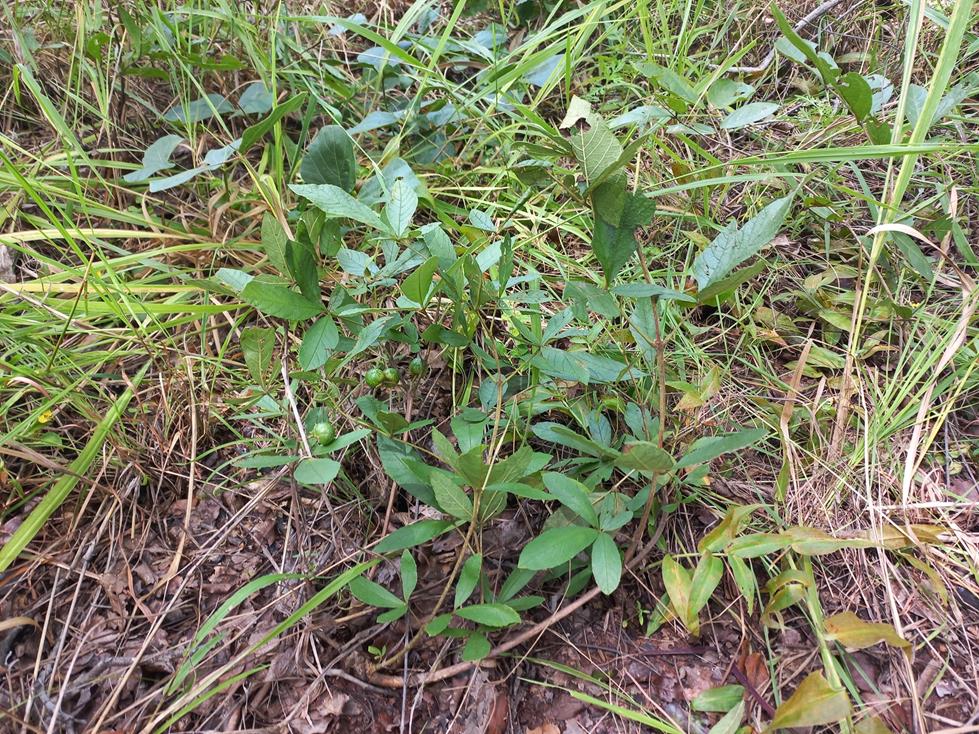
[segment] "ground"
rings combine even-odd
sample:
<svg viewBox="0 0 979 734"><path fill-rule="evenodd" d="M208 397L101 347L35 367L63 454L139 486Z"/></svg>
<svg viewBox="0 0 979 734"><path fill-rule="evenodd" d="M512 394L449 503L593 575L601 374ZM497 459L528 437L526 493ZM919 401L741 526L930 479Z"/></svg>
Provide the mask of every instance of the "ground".
<svg viewBox="0 0 979 734"><path fill-rule="evenodd" d="M61 732L451 732L455 734L748 733L769 727L964 734L979 724L979 365L976 153L979 40L974 3L937 4L917 18L900 2L785 3L782 29L766 3L520 3L480 7L394 3L342 6L120 3L110 6L27 1L4 9L0 56L0 731ZM822 74L807 41L847 77ZM368 384L372 367L398 370L397 380ZM932 100L934 125L916 125Z"/></svg>

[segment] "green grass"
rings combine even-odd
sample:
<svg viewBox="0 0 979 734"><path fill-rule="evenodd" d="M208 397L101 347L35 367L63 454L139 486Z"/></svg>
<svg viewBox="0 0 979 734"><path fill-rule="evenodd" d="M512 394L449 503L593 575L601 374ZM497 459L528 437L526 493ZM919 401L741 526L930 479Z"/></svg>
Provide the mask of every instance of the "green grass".
<svg viewBox="0 0 979 734"><path fill-rule="evenodd" d="M886 76L892 90L867 113L784 40L771 66L743 77L726 70L759 62L779 36L759 3L694 0L570 4L502 2L480 10L459 3L433 16L430 2L385 8L377 23L360 23L344 9L275 2L261 12L225 1L75 7L32 0L5 7L0 49L0 244L17 258L12 281L0 283L0 523L15 529L0 551L12 588L38 588L30 600L7 596L12 615L43 621L62 642L36 659L60 662L83 647L87 618L60 601L58 568L75 568L68 548L98 538L85 563L147 567L145 548L170 552L179 584L152 603L179 610L183 621L168 630L182 670L148 681L137 699L120 683L100 682L99 703L73 712L72 672L39 685L51 699L68 690L61 714L122 728L214 727L205 709L226 706L273 658L253 637L308 651L314 610L344 619L329 670L342 669L377 615L342 587L383 553L395 561L367 574L401 599L395 529L453 516L455 541L441 577L423 576L441 541L408 543L423 572L408 612L422 625L451 606L468 557L483 556L483 574L463 602L515 607L526 624L548 618L532 597L593 594L586 549L508 596L504 582L542 530L629 518L607 532L624 555L644 554L617 594L589 597L589 604L619 610L627 629L714 632L734 624L765 656L774 681L762 694L778 707L815 668L856 706L841 727L859 727L874 711L853 679L852 656L828 636L823 620L845 610L892 626L915 646L915 663L892 651L887 659L905 686L892 694L923 730L959 725L978 702L966 686L952 715L913 686L938 641L966 671L975 641L939 620L972 613L959 600L979 583L970 513L979 471L975 224L979 48L974 3L863 5L836 22L829 15L798 31L848 73ZM376 212L396 188L382 173L400 164L420 202L402 233L387 219L375 228L323 211L292 191L316 132L332 123L349 132L358 195ZM432 642L395 622L372 629L390 646L358 674L378 686L450 672L520 634L525 626L455 618L442 663L430 672L421 659ZM606 285L659 285L696 300L705 252L733 219L742 226L771 202L791 194L792 204L774 239L748 243L733 272L754 274L697 303L609 294ZM724 542L708 553L697 545L733 507L759 504L731 538L812 527L841 538L825 556L789 540L747 564L756 586L745 588ZM259 566L236 586L249 594L203 592L193 574L220 563L227 537L261 518L281 483L289 488ZM638 249L608 283L595 233L632 195L656 208L637 230ZM625 720L673 730L680 724L630 694L628 680L603 680L584 695ZM765 437L678 470L637 466L640 450L681 460L714 436L755 429ZM195 508L218 496L235 508L224 525L192 538L190 515L171 513L182 536L159 535L171 506L189 495ZM210 167L206 158L298 94L297 110L268 125L251 148ZM131 178L148 146L168 133L182 138L167 166L142 182ZM815 656L804 671L781 661L777 627L798 629ZM521 484L497 512L521 521L520 541L495 548L497 483ZM36 713L40 694L27 684L0 706L42 728L57 724ZM222 110L216 93L236 104L255 81L270 95L257 111ZM855 542L915 524L941 527L883 547ZM160 626L140 617L110 645L150 643ZM772 116L740 127L728 115L751 101L777 104ZM576 478L592 512L548 484L541 470ZM400 367L401 383L369 391L362 377L372 365ZM632 142L635 150L592 181L601 148ZM499 469L528 448L550 455L531 471ZM591 146L575 142L638 108L649 108ZM322 448L309 438L313 422L332 420L341 439ZM586 125L559 126L576 97L591 104ZM749 99L718 103L724 79L750 84ZM317 317L337 327L330 347L312 348ZM267 294L286 291L311 313L293 317ZM556 441L540 433L543 422L562 423L580 436ZM81 579L76 593L95 610L108 602ZM413 451L414 464L391 463L391 440ZM749 699L745 723L763 726L771 719ZM687 571L671 583L661 564L668 554ZM200 628L225 634L195 652ZM683 609L682 586L710 602ZM650 524L634 535L651 485ZM197 167L197 174L157 190L164 178ZM406 371L415 354L427 362L424 376ZM263 574L304 582L253 585ZM419 287L410 274L437 259ZM691 725L710 726L717 719L693 712ZM903 719L884 710L885 725L900 729ZM812 8L785 6L791 22ZM716 560L726 581L706 581ZM14 677L34 679L33 658ZM226 625L231 598L242 617ZM644 444L623 456L623 438ZM330 172L346 154L330 149Z"/></svg>

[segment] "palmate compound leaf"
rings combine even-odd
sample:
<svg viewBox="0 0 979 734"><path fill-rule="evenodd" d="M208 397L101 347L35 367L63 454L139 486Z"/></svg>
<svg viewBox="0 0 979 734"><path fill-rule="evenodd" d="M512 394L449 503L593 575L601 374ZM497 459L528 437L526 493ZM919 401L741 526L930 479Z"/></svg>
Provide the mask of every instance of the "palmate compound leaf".
<svg viewBox="0 0 979 734"><path fill-rule="evenodd" d="M771 202L740 228L733 222L721 231L702 253L698 255L693 265L693 274L701 291L722 278L737 266L755 254L774 239L782 226L791 206L794 196L791 194Z"/></svg>

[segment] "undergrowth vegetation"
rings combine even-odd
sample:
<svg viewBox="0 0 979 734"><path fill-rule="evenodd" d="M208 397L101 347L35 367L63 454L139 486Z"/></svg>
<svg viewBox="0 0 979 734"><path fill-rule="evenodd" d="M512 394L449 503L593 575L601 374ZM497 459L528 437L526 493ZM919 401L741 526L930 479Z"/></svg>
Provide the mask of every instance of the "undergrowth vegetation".
<svg viewBox="0 0 979 734"><path fill-rule="evenodd" d="M31 731L193 731L284 726L291 731L386 730L349 700L392 690L401 731L447 731L477 715L457 700L447 720L420 692L452 681L473 687L484 669L532 688L558 687L607 717L596 731L735 732L829 725L848 731L973 731L977 707L979 396L976 271L979 44L973 0L762 4L663 0L349 6L133 2L21 3L3 8L0 149L0 555L1 715ZM683 683L683 705L646 693L596 659L548 659L534 647L558 628L575 641L610 625L619 639L671 639L721 656L713 679ZM506 725L457 731L519 731L539 725L511 694Z"/></svg>

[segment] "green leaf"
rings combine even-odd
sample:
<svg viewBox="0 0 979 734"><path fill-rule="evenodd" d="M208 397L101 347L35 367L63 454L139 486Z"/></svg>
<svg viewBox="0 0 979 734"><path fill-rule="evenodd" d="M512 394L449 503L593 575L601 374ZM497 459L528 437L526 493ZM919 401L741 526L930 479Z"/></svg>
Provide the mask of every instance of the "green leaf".
<svg viewBox="0 0 979 734"><path fill-rule="evenodd" d="M170 156L184 140L183 136L170 134L163 136L147 147L142 157L142 165L140 169L125 174L122 179L128 183L145 181L161 171L169 169L174 165L170 160Z"/></svg>
<svg viewBox="0 0 979 734"><path fill-rule="evenodd" d="M779 104L762 102L753 102L745 105L728 114L721 122L719 128L726 130L738 130L761 121L774 114L779 108Z"/></svg>
<svg viewBox="0 0 979 734"><path fill-rule="evenodd" d="M413 185L403 178L398 178L390 190L388 201L384 209L384 215L394 235L400 238L406 234L411 224L418 205L418 197Z"/></svg>
<svg viewBox="0 0 979 734"><path fill-rule="evenodd" d="M779 706L769 726L769 730L817 726L834 723L847 717L851 712L850 702L845 691L833 689L820 671L808 675L793 694Z"/></svg>
<svg viewBox="0 0 979 734"><path fill-rule="evenodd" d="M270 213L266 212L263 217L261 231L262 246L269 260L276 268L280 274L285 275L289 272L288 264L286 260L286 247L288 243L288 238L279 221Z"/></svg>
<svg viewBox="0 0 979 734"><path fill-rule="evenodd" d="M435 506L435 496L426 479L411 469L413 465L424 466L420 455L409 445L400 441L378 434L377 441L378 454L386 474L403 489L426 504Z"/></svg>
<svg viewBox="0 0 979 734"><path fill-rule="evenodd" d="M520 623L520 615L510 607L503 604L487 603L468 606L456 610L455 614L460 617L489 627L503 627Z"/></svg>
<svg viewBox="0 0 979 734"><path fill-rule="evenodd" d="M349 589L356 598L369 606L387 608L398 608L403 606L404 602L384 587L361 576L356 578L349 583Z"/></svg>
<svg viewBox="0 0 979 734"><path fill-rule="evenodd" d="M711 596L718 585L723 575L723 564L720 559L706 552L701 558L691 580L689 603L689 612L691 616L697 615L707 604Z"/></svg>
<svg viewBox="0 0 979 734"><path fill-rule="evenodd" d="M267 315L294 321L308 319L324 311L323 304L308 300L299 293L283 286L268 283L257 280L252 280L242 289L241 296L244 301Z"/></svg>
<svg viewBox="0 0 979 734"><path fill-rule="evenodd" d="M704 437L696 440L687 452L675 465L676 470L694 465L706 463L723 454L740 450L755 443L768 435L768 429L763 428L745 430L709 437Z"/></svg>
<svg viewBox="0 0 979 734"><path fill-rule="evenodd" d="M609 595L614 592L620 583L622 568L622 561L617 547L613 539L607 533L601 533L596 539L592 547L591 567L596 583L604 594Z"/></svg>
<svg viewBox="0 0 979 734"><path fill-rule="evenodd" d="M163 115L163 119L170 122L182 122L188 125L209 119L214 116L234 112L234 106L224 97L217 93L210 93L205 96L186 104L179 104Z"/></svg>
<svg viewBox="0 0 979 734"><path fill-rule="evenodd" d="M300 171L304 183L308 185L331 185L345 192L351 191L355 187L357 168L352 143L346 131L338 125L331 125L321 129L309 147L301 162Z"/></svg>
<svg viewBox="0 0 979 734"><path fill-rule="evenodd" d="M339 472L341 464L334 460L326 458L314 458L301 461L294 472L294 477L298 482L309 485L326 485L333 481Z"/></svg>
<svg viewBox="0 0 979 734"><path fill-rule="evenodd" d="M262 81L255 81L247 86L239 98L238 108L245 114L265 114L271 110L275 100Z"/></svg>
<svg viewBox="0 0 979 734"><path fill-rule="evenodd" d="M340 188L330 184L294 184L289 187L297 195L307 199L324 212L330 218L347 218L369 226L383 233L391 234L390 229L374 211L351 196Z"/></svg>
<svg viewBox="0 0 979 734"><path fill-rule="evenodd" d="M727 548L727 555L745 559L756 558L784 550L790 546L791 538L780 534L760 533L740 537L731 542Z"/></svg>
<svg viewBox="0 0 979 734"><path fill-rule="evenodd" d="M249 150L263 137L284 117L299 108L306 101L307 93L303 92L288 99L276 107L263 119L245 129L242 134L239 151L242 155Z"/></svg>
<svg viewBox="0 0 979 734"><path fill-rule="evenodd" d="M735 734L741 727L745 712L745 703L742 699L710 729L708 734Z"/></svg>
<svg viewBox="0 0 979 734"><path fill-rule="evenodd" d="M728 554L727 558L727 562L736 583L745 601L747 611L749 615L753 613L754 604L757 591L757 580L749 564L740 557Z"/></svg>
<svg viewBox="0 0 979 734"><path fill-rule="evenodd" d="M691 702L691 709L698 712L727 712L743 701L745 690L742 685L726 685L705 690L694 698Z"/></svg>
<svg viewBox="0 0 979 734"><path fill-rule="evenodd" d="M593 115L587 128L574 131L571 137L571 143L572 151L582 167L586 183L592 185L598 182L619 160L623 152L623 148L616 137L601 118Z"/></svg>
<svg viewBox="0 0 979 734"><path fill-rule="evenodd" d="M671 70L652 63L645 63L641 69L646 76L652 77L661 87L685 101L694 105L699 99L699 95L690 82L686 78Z"/></svg>
<svg viewBox="0 0 979 734"><path fill-rule="evenodd" d="M655 210L655 205L650 198L627 191L627 178L623 172L616 172L596 187L592 195L593 214L595 223L591 245L594 253L602 266L608 284L636 252L635 231L637 227L649 225Z"/></svg>
<svg viewBox="0 0 979 734"><path fill-rule="evenodd" d="M416 268L401 284L401 290L404 297L417 306L422 307L426 305L434 288L434 274L439 268L439 258L433 256Z"/></svg>
<svg viewBox="0 0 979 734"><path fill-rule="evenodd" d="M723 78L713 83L707 93L707 98L710 104L719 109L729 108L738 102L749 98L755 91L754 87L739 81Z"/></svg>
<svg viewBox="0 0 979 734"><path fill-rule="evenodd" d="M491 645L486 636L481 633L473 633L467 640L461 654L462 660L468 662L479 660L486 657L491 652Z"/></svg>
<svg viewBox="0 0 979 734"><path fill-rule="evenodd" d="M714 528L699 542L697 547L700 552L708 551L716 553L724 550L727 545L731 542L740 530L744 522L751 514L761 506L756 503L751 505L735 505L730 508L721 522Z"/></svg>
<svg viewBox="0 0 979 734"><path fill-rule="evenodd" d="M402 604L398 607L390 610L379 615L378 616L376 621L381 624L386 624L399 619L406 614L408 608L406 604Z"/></svg>
<svg viewBox="0 0 979 734"><path fill-rule="evenodd" d="M316 257L311 246L295 241L289 241L286 245L285 255L289 272L299 286L300 291L305 298L313 302L318 302L321 298L319 275Z"/></svg>
<svg viewBox="0 0 979 734"><path fill-rule="evenodd" d="M434 471L431 476L432 486L436 501L440 509L447 514L462 520L471 520L473 515L473 503L465 491L443 473Z"/></svg>
<svg viewBox="0 0 979 734"><path fill-rule="evenodd" d="M542 477L545 485L555 498L586 522L593 527L597 527L599 523L597 514L594 509L590 497L590 492L586 486L571 478L555 472L545 472Z"/></svg>
<svg viewBox="0 0 979 734"><path fill-rule="evenodd" d="M410 598L417 585L418 576L416 563L410 552L406 549L402 554L400 564L400 572L403 595L403 599L406 601Z"/></svg>
<svg viewBox="0 0 979 734"><path fill-rule="evenodd" d="M532 431L538 438L599 458L606 456L610 451L596 442L581 435L564 425L553 422L541 422L532 426Z"/></svg>
<svg viewBox="0 0 979 734"><path fill-rule="evenodd" d="M817 52L813 45L802 38L792 27L782 12L773 4L770 8L779 28L790 44L796 49L815 67L827 86L834 86L839 72L832 60Z"/></svg>
<svg viewBox="0 0 979 734"><path fill-rule="evenodd" d="M893 625L884 623L873 623L864 621L852 612L844 612L831 616L825 620L826 639L837 641L849 650L857 650L866 648L882 642L898 648L910 648L910 643L899 635Z"/></svg>
<svg viewBox="0 0 979 734"><path fill-rule="evenodd" d="M612 292L617 295L630 298L645 298L649 297L662 300L673 300L685 303L696 303L696 298L686 293L658 285L649 283L636 282L622 284L611 288Z"/></svg>
<svg viewBox="0 0 979 734"><path fill-rule="evenodd" d="M671 455L654 443L646 441L636 441L628 443L626 449L615 464L620 468L635 470L643 474L666 473L673 468L674 461Z"/></svg>
<svg viewBox="0 0 979 734"><path fill-rule="evenodd" d="M482 554L474 554L465 561L462 567L456 587L453 606L457 608L460 606L471 596L477 585L480 577L482 565Z"/></svg>
<svg viewBox="0 0 979 734"><path fill-rule="evenodd" d="M698 284L698 288L702 290L725 276L735 267L756 253L773 240L778 233L791 206L793 195L774 200L740 228L733 222L720 232L710 244L695 260L693 266L693 274Z"/></svg>
<svg viewBox="0 0 979 734"><path fill-rule="evenodd" d="M250 327L242 330L240 342L246 366L254 382L260 385L264 385L264 377L272 361L275 348L275 334L273 330L268 328Z"/></svg>
<svg viewBox="0 0 979 734"><path fill-rule="evenodd" d="M566 526L547 530L527 544L521 552L518 563L519 568L531 570L546 570L565 564L595 541L599 534L596 529L577 526Z"/></svg>
<svg viewBox="0 0 979 734"><path fill-rule="evenodd" d="M331 316L327 315L317 320L312 326L308 328L303 338L298 357L300 366L305 370L313 370L318 369L324 365L339 342L339 332L335 322Z"/></svg>
<svg viewBox="0 0 979 734"><path fill-rule="evenodd" d="M443 533L452 527L454 523L448 521L425 519L403 527L391 533L381 540L375 548L376 553L384 553L406 549L426 542Z"/></svg>
<svg viewBox="0 0 979 734"><path fill-rule="evenodd" d="M858 122L862 122L870 115L873 101L873 93L866 79L857 72L849 72L841 77L835 84L835 89L852 113Z"/></svg>

